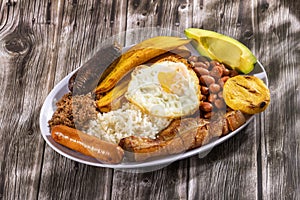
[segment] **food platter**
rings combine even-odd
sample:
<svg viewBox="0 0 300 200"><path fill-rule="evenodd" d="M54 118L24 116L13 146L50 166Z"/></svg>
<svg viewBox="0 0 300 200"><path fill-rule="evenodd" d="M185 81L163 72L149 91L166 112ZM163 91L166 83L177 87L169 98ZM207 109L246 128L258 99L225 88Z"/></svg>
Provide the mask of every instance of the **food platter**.
<svg viewBox="0 0 300 200"><path fill-rule="evenodd" d="M40 112L40 125L41 133L44 139L49 146L54 150L60 154L72 160L85 164L99 167L103 167L119 169L130 169L145 168L161 166L167 165L175 161L193 156L199 154L199 157L203 157L214 147L222 143L230 138L239 132L249 124L254 117L255 116L250 117L243 125L236 130L223 137L219 138L219 139L201 147L191 150L181 154L175 155L170 155L170 156L155 160L142 162L123 163L117 164L107 164L101 163L95 159L81 154L56 143L51 137L48 125L48 119L49 121L56 108L55 104L64 94L68 92L68 81L69 79L75 71L73 71L58 83L49 94L45 100ZM257 62L254 69L251 74L260 77L268 86L268 80L267 75L264 68L260 62Z"/></svg>
<svg viewBox="0 0 300 200"><path fill-rule="evenodd" d="M144 161L137 162L131 161L126 161L126 159L122 162L118 164L109 164L101 162L96 159L82 154L57 143L52 137L50 131L48 122L57 108L56 102L64 96L69 90L68 84L71 77L78 70L75 70L62 79L53 89L46 98L41 109L40 114L40 125L41 133L44 139L49 146L54 150L60 154L72 160L85 164L93 166L111 168L123 170L133 170L136 172L141 172L152 171L166 166L175 161L190 157L196 155L203 157L207 155L214 146L218 145L227 140L239 132L244 128L251 122L254 117L254 115L247 117L246 122L238 128L224 136L223 136L200 147L189 150L182 153L160 157ZM258 60L253 69L249 74L257 77L260 79L268 86L268 80L267 75L264 68ZM191 45L187 45L192 55L199 56L199 54L195 48ZM131 46L124 47L122 51L125 51L133 45L129 45Z"/></svg>

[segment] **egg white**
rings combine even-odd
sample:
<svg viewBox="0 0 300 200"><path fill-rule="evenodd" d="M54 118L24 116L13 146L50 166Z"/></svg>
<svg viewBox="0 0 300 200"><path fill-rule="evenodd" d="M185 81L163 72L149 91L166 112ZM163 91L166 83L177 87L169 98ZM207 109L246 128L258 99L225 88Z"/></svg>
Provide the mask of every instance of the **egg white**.
<svg viewBox="0 0 300 200"><path fill-rule="evenodd" d="M176 62L166 61L164 62L156 63L149 67L144 65L138 67L131 73L131 80L128 86L128 89L125 96L130 102L140 107L143 111L155 116L171 118L176 118L192 114L199 108L200 98L200 87L198 78L194 71L182 63Z"/></svg>

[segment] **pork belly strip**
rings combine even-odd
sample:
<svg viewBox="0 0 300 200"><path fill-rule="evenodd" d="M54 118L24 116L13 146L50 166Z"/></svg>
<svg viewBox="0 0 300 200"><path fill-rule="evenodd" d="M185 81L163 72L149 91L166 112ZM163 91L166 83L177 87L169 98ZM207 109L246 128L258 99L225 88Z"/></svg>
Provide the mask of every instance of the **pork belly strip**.
<svg viewBox="0 0 300 200"><path fill-rule="evenodd" d="M131 136L124 138L120 140L119 144L125 151L125 156L131 161L143 161L150 158L167 155L180 153L186 150L194 144L194 139L196 135L197 131L197 119L193 118L187 118L180 120L175 120L170 124L168 128L161 132L169 132L165 134L169 134L172 138L168 140L154 139Z"/></svg>
<svg viewBox="0 0 300 200"><path fill-rule="evenodd" d="M120 140L119 145L125 150L125 154L129 161L143 161L152 158L156 157L160 157L168 155L181 153L191 149L199 147L208 143L212 140L226 134L230 131L232 131L244 124L246 120L243 114L239 111L231 111L223 115L219 116L215 121L209 121L204 119L198 118L187 118L174 120L169 126L158 134L157 139L144 138L140 137L132 136L124 138Z"/></svg>

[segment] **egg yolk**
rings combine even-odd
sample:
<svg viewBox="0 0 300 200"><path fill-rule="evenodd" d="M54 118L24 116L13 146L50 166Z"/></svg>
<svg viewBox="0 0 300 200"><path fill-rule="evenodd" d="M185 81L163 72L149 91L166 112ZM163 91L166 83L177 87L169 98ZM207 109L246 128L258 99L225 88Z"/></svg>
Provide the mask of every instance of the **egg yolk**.
<svg viewBox="0 0 300 200"><path fill-rule="evenodd" d="M163 90L168 93L174 93L180 95L182 94L182 87L181 89L179 85L176 85L183 80L181 79L184 79L183 74L182 76L181 71L180 69L176 69L168 72L159 72L157 76L158 76L158 80Z"/></svg>
<svg viewBox="0 0 300 200"><path fill-rule="evenodd" d="M171 89L173 84L175 83L174 81L176 76L176 72L174 71L170 71L172 72L160 72L158 73L158 77L159 83L160 83L163 90L168 93L172 93L172 89Z"/></svg>

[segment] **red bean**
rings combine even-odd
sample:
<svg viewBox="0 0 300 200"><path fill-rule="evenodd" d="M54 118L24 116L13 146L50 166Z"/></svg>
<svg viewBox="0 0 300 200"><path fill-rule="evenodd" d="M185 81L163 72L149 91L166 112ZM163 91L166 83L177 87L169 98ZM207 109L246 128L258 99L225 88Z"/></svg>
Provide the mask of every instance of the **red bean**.
<svg viewBox="0 0 300 200"><path fill-rule="evenodd" d="M198 62L198 57L196 56L190 56L188 59L188 61L194 62Z"/></svg>
<svg viewBox="0 0 300 200"><path fill-rule="evenodd" d="M224 100L218 99L216 99L214 103L215 106L219 109L225 108L226 104L225 104Z"/></svg>
<svg viewBox="0 0 300 200"><path fill-rule="evenodd" d="M200 67L206 69L208 69L210 67L203 62L195 62L194 65L194 67Z"/></svg>
<svg viewBox="0 0 300 200"><path fill-rule="evenodd" d="M223 70L223 76L229 76L230 74L230 70L226 68Z"/></svg>
<svg viewBox="0 0 300 200"><path fill-rule="evenodd" d="M214 60L210 61L210 63L212 67L217 66L219 66L221 64L217 61Z"/></svg>
<svg viewBox="0 0 300 200"><path fill-rule="evenodd" d="M209 100L207 101L212 103L217 99L217 95L216 94L212 94L212 93L208 96L207 100Z"/></svg>
<svg viewBox="0 0 300 200"><path fill-rule="evenodd" d="M224 84L230 77L228 76L223 76L222 78L218 80L218 83L222 88Z"/></svg>
<svg viewBox="0 0 300 200"><path fill-rule="evenodd" d="M210 67L211 66L209 61L206 61L204 62L209 69Z"/></svg>
<svg viewBox="0 0 300 200"><path fill-rule="evenodd" d="M212 117L214 113L212 112L209 112L205 113L203 117L206 119L208 119Z"/></svg>
<svg viewBox="0 0 300 200"><path fill-rule="evenodd" d="M211 103L207 102L201 102L200 107L201 110L207 112L211 112L213 107Z"/></svg>
<svg viewBox="0 0 300 200"><path fill-rule="evenodd" d="M207 99L206 95L202 95L201 93L201 100L204 101Z"/></svg>
<svg viewBox="0 0 300 200"><path fill-rule="evenodd" d="M226 112L234 111L229 107L227 106L226 108Z"/></svg>
<svg viewBox="0 0 300 200"><path fill-rule="evenodd" d="M223 97L223 93L224 92L220 91L217 96L222 99Z"/></svg>
<svg viewBox="0 0 300 200"><path fill-rule="evenodd" d="M211 76L207 75L204 75L200 77L200 82L204 85L209 85L215 83L215 79Z"/></svg>
<svg viewBox="0 0 300 200"><path fill-rule="evenodd" d="M198 77L200 77L202 75L208 75L209 73L210 72L206 69L201 67L195 67L194 70Z"/></svg>
<svg viewBox="0 0 300 200"><path fill-rule="evenodd" d="M207 95L209 92L209 88L205 86L201 86L201 94Z"/></svg>
<svg viewBox="0 0 300 200"><path fill-rule="evenodd" d="M234 77L235 76L240 74L235 70L230 70L230 77Z"/></svg>
<svg viewBox="0 0 300 200"><path fill-rule="evenodd" d="M213 93L218 93L219 92L221 87L219 87L221 86L215 83L213 85L212 83L209 87L209 91Z"/></svg>
<svg viewBox="0 0 300 200"><path fill-rule="evenodd" d="M203 62L208 61L208 59L207 58L203 56L199 56L198 59L198 61Z"/></svg>
<svg viewBox="0 0 300 200"><path fill-rule="evenodd" d="M226 68L224 65L224 64L221 63L220 66L222 68L223 72Z"/></svg>
<svg viewBox="0 0 300 200"><path fill-rule="evenodd" d="M221 67L219 66L214 66L210 72L210 75L216 78L218 78L222 77L223 71Z"/></svg>

